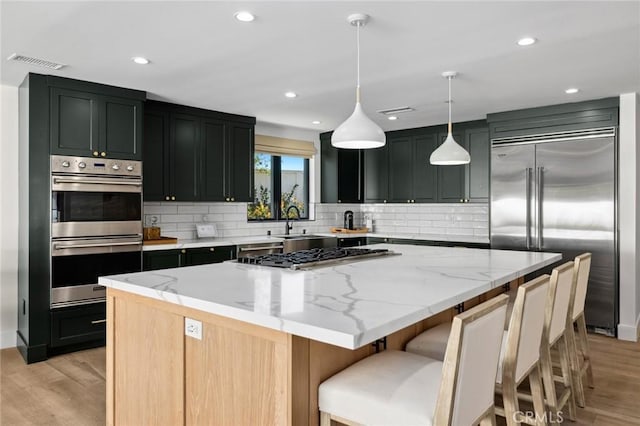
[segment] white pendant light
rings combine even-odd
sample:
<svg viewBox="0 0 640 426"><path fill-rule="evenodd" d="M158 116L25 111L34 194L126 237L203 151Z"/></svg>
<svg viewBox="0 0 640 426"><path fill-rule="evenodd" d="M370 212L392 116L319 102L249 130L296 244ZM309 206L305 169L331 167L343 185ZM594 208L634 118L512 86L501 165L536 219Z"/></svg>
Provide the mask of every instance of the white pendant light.
<svg viewBox="0 0 640 426"><path fill-rule="evenodd" d="M453 139L452 132L451 105L452 104L451 91L451 80L457 76L457 72L453 71L443 72L442 76L448 79L449 85L449 110L448 133L447 137L443 143L435 150L432 153L430 157L430 163L434 165L460 165L470 163L470 156L468 152Z"/></svg>
<svg viewBox="0 0 640 426"><path fill-rule="evenodd" d="M360 27L367 23L369 16L365 14L353 14L348 16L348 21L353 25L357 27L357 74L356 103L354 111L350 117L334 130L331 140L331 145L338 148L353 149L363 149L376 148L384 146L386 142L386 137L384 131L364 113L360 101Z"/></svg>

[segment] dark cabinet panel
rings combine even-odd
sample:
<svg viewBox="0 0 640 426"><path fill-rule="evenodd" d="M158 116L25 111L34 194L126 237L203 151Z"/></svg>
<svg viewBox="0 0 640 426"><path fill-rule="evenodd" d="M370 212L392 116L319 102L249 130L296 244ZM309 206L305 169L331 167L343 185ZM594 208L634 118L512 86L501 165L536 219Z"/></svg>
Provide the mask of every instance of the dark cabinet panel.
<svg viewBox="0 0 640 426"><path fill-rule="evenodd" d="M144 137L143 170L144 193L143 196L145 201L165 201L171 192L171 188L169 170L169 116L167 113L146 111L144 121Z"/></svg>
<svg viewBox="0 0 640 426"><path fill-rule="evenodd" d="M364 157L363 150L340 149L336 148L331 145L331 133L325 133L320 135L321 147L321 201L324 203L360 203L363 199L364 173Z"/></svg>
<svg viewBox="0 0 640 426"><path fill-rule="evenodd" d="M388 150L389 144L387 143L384 147L373 149L368 149L364 151L364 202L383 203L389 199L389 157Z"/></svg>
<svg viewBox="0 0 640 426"><path fill-rule="evenodd" d="M338 203L338 149L332 146L330 141L330 137L324 139L322 134L321 137L321 202L326 203Z"/></svg>
<svg viewBox="0 0 640 426"><path fill-rule="evenodd" d="M142 102L138 100L100 95L95 93L88 93L67 89L51 88L51 150L53 154L89 157L99 157L129 159L138 160L142 159Z"/></svg>
<svg viewBox="0 0 640 426"><path fill-rule="evenodd" d="M466 180L466 199L472 202L488 202L489 192L490 166L490 145L488 129L486 126L481 128L469 129L465 132L465 147L471 155L471 162L467 165Z"/></svg>
<svg viewBox="0 0 640 426"><path fill-rule="evenodd" d="M225 195L225 175L228 167L225 160L225 124L219 121L208 119L202 121L202 140L204 153L202 157L204 162L202 166L203 170L203 188L202 199L209 201L224 201Z"/></svg>
<svg viewBox="0 0 640 426"><path fill-rule="evenodd" d="M200 168L201 161L200 146L200 121L196 118L189 116L176 114L171 116L171 131L170 135L171 145L171 154L170 152L173 186L172 193L176 201L198 201L200 198Z"/></svg>
<svg viewBox="0 0 640 426"><path fill-rule="evenodd" d="M457 165L455 166L437 166L438 180L437 186L438 192L437 201L445 203L454 203L464 202L465 198L465 165ZM462 146L465 144L464 133L459 131L454 130L453 135L456 142ZM438 146L446 139L447 133L443 132L438 135Z"/></svg>
<svg viewBox="0 0 640 426"><path fill-rule="evenodd" d="M409 202L413 197L413 185L414 141L412 137L387 138L387 144L389 144L389 201L394 202Z"/></svg>
<svg viewBox="0 0 640 426"><path fill-rule="evenodd" d="M437 166L431 165L429 159L431 154L437 146L437 136L435 132L414 137L415 151L413 158L413 195L411 198L417 202L435 202L437 199Z"/></svg>
<svg viewBox="0 0 640 426"><path fill-rule="evenodd" d="M191 248L186 250L185 261L185 266L190 266L206 264L218 263L233 259L235 258L236 246L219 246L217 247Z"/></svg>
<svg viewBox="0 0 640 426"><path fill-rule="evenodd" d="M98 340L104 340L106 337L106 303L96 303L79 307L55 309L51 311L51 342L50 346L53 348Z"/></svg>
<svg viewBox="0 0 640 426"><path fill-rule="evenodd" d="M99 99L98 95L63 89L51 88L51 150L53 154L81 156L92 156L94 152L99 151L99 111L98 107Z"/></svg>
<svg viewBox="0 0 640 426"><path fill-rule="evenodd" d="M229 126L230 128L230 137L228 141L229 150L229 168L227 197L230 197L230 201L243 202L248 202L253 201L253 179L254 141L253 126L233 124Z"/></svg>
<svg viewBox="0 0 640 426"><path fill-rule="evenodd" d="M139 117L141 113L141 103L138 101L130 101L125 99L119 98L104 97L101 119L101 152L106 152L108 157L113 158L142 159L141 147L142 145L141 140L142 136Z"/></svg>
<svg viewBox="0 0 640 426"><path fill-rule="evenodd" d="M351 237L349 238L338 238L338 247L357 247L362 246L367 244L367 237Z"/></svg>
<svg viewBox="0 0 640 426"><path fill-rule="evenodd" d="M175 250L171 250L143 251L143 271L147 271L180 267L184 265L184 255L186 251L177 249Z"/></svg>

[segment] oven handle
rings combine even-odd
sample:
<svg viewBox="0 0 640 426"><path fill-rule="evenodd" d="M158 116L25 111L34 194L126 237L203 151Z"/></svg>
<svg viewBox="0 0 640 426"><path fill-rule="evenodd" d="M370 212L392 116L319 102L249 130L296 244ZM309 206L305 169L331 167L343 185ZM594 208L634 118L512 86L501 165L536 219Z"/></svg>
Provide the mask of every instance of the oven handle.
<svg viewBox="0 0 640 426"><path fill-rule="evenodd" d="M61 183L84 184L95 184L102 185L100 184L109 185L120 185L135 186L139 187L142 186L142 182L138 180L117 180L95 179L94 180L88 179L81 179L83 180L58 177L54 177L53 182L55 184Z"/></svg>
<svg viewBox="0 0 640 426"><path fill-rule="evenodd" d="M119 243L106 243L84 244L69 244L65 245L60 243L53 243L53 249L56 250L66 249L87 248L106 247L119 246L142 245L142 242L121 242Z"/></svg>

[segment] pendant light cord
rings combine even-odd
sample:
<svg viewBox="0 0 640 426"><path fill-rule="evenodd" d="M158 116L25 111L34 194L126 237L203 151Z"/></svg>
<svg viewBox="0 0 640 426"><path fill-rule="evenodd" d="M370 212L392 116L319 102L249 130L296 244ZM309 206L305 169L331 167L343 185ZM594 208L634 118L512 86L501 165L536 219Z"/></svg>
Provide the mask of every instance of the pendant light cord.
<svg viewBox="0 0 640 426"><path fill-rule="evenodd" d="M356 102L360 104L360 30L361 22L357 22L357 26L356 24L357 29L356 34L357 34L356 38L357 44L357 74L356 97Z"/></svg>
<svg viewBox="0 0 640 426"><path fill-rule="evenodd" d="M452 126L451 109L451 105L452 101L451 96L451 82L452 78L450 75L448 78L448 88L449 94L448 92L449 103L448 101L449 107L449 118L448 129L448 133L451 134L452 130Z"/></svg>

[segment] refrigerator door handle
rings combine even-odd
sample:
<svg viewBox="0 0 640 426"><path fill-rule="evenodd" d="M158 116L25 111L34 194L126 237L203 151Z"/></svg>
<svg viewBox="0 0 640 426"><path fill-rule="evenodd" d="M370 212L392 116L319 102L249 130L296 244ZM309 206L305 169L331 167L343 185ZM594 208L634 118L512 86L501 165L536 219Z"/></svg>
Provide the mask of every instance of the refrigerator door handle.
<svg viewBox="0 0 640 426"><path fill-rule="evenodd" d="M526 168L525 171L526 200L526 220L525 224L526 230L526 248L527 250L531 249L531 187L531 180L532 168Z"/></svg>
<svg viewBox="0 0 640 426"><path fill-rule="evenodd" d="M537 167L536 180L536 187L537 195L536 193L537 211L536 213L537 217L537 248L542 251L543 243L543 181L543 175L544 167Z"/></svg>

